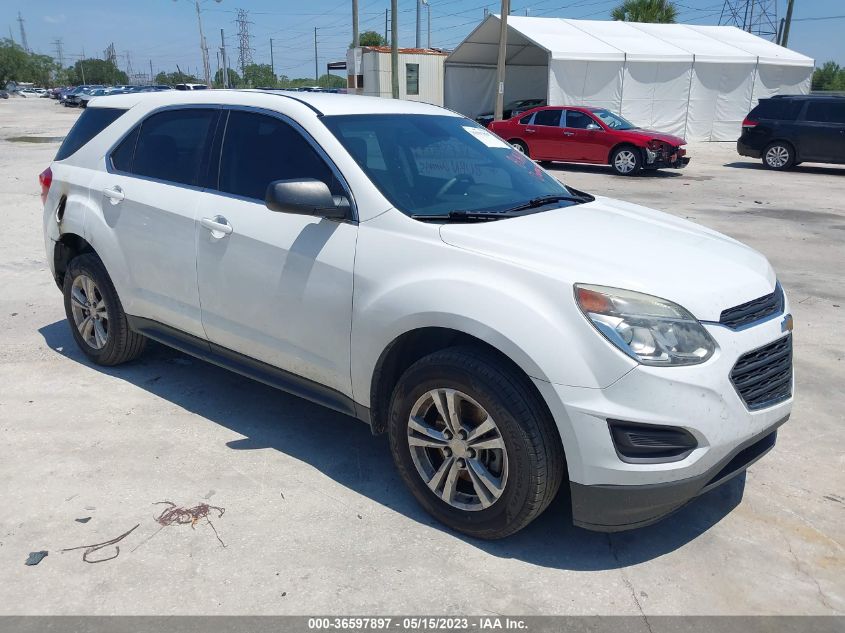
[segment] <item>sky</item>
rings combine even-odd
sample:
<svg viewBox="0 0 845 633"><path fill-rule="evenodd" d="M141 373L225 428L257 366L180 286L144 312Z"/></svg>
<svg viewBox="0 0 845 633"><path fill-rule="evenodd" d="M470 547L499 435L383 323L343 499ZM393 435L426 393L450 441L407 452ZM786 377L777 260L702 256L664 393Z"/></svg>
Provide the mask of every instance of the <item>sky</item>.
<svg viewBox="0 0 845 633"><path fill-rule="evenodd" d="M56 40L61 39L66 66L83 57L103 57L105 49L113 42L118 55L118 65L125 71L130 64L133 72L172 71L176 68L202 76L195 0L0 0L0 37L12 37L21 44L18 11L23 19L30 49L57 57ZM235 21L238 8L247 10L253 60L257 63L270 63L270 42L272 37L276 72L292 78L315 76L314 30L317 26L317 58L321 75L329 61L343 61L351 38L351 0L201 0L202 22L210 52L212 72L216 70L222 28L230 61L237 59L238 29ZM845 0L795 0L789 47L815 59L818 66L830 59L845 67ZM431 0L431 45L446 49L456 46L481 20L485 9L498 14L501 2L480 0ZM511 0L512 14L591 19L609 19L609 12L620 0ZM680 23L718 24L724 0L677 0ZM385 11L391 0L359 0L359 30L375 30L384 34ZM415 0L399 0L399 46L415 46ZM786 0L768 0L777 5L778 19L786 15Z"/></svg>

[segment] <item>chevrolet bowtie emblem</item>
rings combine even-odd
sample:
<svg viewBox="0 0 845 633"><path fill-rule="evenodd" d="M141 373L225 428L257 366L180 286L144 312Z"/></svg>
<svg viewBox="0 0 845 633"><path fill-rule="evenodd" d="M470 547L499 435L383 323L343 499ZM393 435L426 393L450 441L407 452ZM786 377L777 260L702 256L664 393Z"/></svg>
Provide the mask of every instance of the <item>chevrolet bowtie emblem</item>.
<svg viewBox="0 0 845 633"><path fill-rule="evenodd" d="M784 318L781 324L781 328L782 332L791 332L794 326L793 319L793 315L789 314L784 317Z"/></svg>

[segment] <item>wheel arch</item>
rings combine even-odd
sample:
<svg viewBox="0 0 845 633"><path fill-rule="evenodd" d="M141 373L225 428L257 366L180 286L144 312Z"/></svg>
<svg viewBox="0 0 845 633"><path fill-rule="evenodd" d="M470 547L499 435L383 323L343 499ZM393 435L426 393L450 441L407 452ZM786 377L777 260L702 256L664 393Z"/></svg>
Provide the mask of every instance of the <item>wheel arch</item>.
<svg viewBox="0 0 845 633"><path fill-rule="evenodd" d="M628 140L619 142L612 146L607 156L607 164L611 165L613 156L616 151L624 147L629 147L638 151L642 157L643 152L643 148Z"/></svg>
<svg viewBox="0 0 845 633"><path fill-rule="evenodd" d="M53 254L53 262L54 278L59 288L63 288L64 275L71 260L80 255L86 253L98 254L88 241L78 234L68 232L61 235L55 242Z"/></svg>

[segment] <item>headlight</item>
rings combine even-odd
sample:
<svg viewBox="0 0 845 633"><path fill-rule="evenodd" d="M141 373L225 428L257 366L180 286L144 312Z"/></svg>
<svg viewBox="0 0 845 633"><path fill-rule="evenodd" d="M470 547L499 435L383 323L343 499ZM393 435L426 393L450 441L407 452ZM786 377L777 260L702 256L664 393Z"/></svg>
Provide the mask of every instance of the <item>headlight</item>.
<svg viewBox="0 0 845 633"><path fill-rule="evenodd" d="M621 289L590 285L576 284L575 297L580 309L596 328L613 344L640 363L653 366L675 366L699 364L711 358L717 345L700 323L682 307L669 301L649 295Z"/></svg>

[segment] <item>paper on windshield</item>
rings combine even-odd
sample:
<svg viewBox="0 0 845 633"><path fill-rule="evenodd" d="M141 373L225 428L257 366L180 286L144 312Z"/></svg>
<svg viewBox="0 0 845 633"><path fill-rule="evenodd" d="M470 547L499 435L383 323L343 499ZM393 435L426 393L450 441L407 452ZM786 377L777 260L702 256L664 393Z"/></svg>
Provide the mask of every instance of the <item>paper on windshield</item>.
<svg viewBox="0 0 845 633"><path fill-rule="evenodd" d="M475 126L462 126L465 131L483 143L488 147L495 148L501 148L512 149L510 145L494 134L483 128Z"/></svg>

